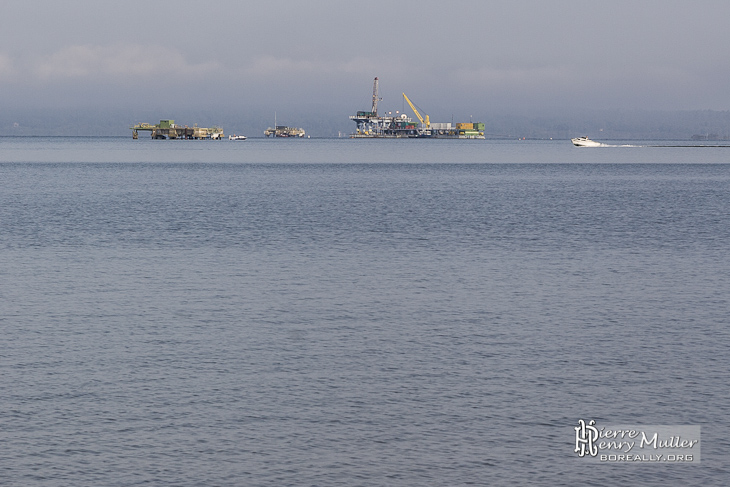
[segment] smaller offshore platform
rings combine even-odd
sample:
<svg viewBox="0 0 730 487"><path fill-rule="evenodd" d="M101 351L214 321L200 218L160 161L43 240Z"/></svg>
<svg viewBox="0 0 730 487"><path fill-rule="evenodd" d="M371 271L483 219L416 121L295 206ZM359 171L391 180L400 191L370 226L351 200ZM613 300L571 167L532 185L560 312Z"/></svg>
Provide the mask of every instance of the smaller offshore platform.
<svg viewBox="0 0 730 487"><path fill-rule="evenodd" d="M402 96L417 118L417 123L406 114L397 112L394 116L391 112L381 117L378 113L378 101L382 100L379 96L379 80L376 76L373 85L372 107L370 111L358 111L355 116L348 117L355 122L357 127L351 138L440 138L463 139L485 139L484 132L485 124L481 122L457 123L453 127L451 123L435 123L430 121L429 115L422 115L420 111L403 92Z"/></svg>
<svg viewBox="0 0 730 487"><path fill-rule="evenodd" d="M192 127L178 125L172 120L160 120L159 124L154 125L146 123L139 123L131 127L133 139L138 139L138 133L141 131L150 131L152 139L203 139L222 140L224 136L222 127L214 126L210 128L200 127L196 124Z"/></svg>
<svg viewBox="0 0 730 487"><path fill-rule="evenodd" d="M274 127L269 127L264 131L264 135L268 138L268 137L281 138L303 138L305 134L304 129L300 128L287 126L283 125L278 125L276 119L276 112L274 112Z"/></svg>
<svg viewBox="0 0 730 487"><path fill-rule="evenodd" d="M305 131L301 128L285 126L281 125L276 125L273 127L268 127L264 132L265 137L284 137L282 138L291 137L297 137L301 138L305 136Z"/></svg>

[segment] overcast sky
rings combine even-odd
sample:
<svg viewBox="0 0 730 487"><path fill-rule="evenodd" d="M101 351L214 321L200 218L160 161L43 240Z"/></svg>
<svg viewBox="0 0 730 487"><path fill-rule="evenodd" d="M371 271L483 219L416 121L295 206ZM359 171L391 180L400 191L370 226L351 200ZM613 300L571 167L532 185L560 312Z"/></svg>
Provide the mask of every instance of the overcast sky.
<svg viewBox="0 0 730 487"><path fill-rule="evenodd" d="M722 110L730 109L728 46L730 42L730 1L616 0L602 2L585 0L435 1L420 0L378 1L323 0L262 2L246 1L186 1L125 2L100 0L6 0L0 18L0 103L7 109L93 108L111 113L117 110L157 110L166 114L185 109L331 113L336 118L369 108L373 77L381 78L381 109L401 110L403 91L435 121L468 117L483 118L489 112L599 109Z"/></svg>

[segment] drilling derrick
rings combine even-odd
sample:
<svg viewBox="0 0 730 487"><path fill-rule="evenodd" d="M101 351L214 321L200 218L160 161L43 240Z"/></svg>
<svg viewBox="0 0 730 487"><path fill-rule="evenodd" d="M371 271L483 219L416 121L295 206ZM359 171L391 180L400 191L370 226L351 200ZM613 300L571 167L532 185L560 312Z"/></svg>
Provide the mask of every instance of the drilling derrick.
<svg viewBox="0 0 730 487"><path fill-rule="evenodd" d="M378 77L374 77L373 91L372 108L371 113L372 111L373 116L377 116L377 108L378 102L380 99L378 95L378 81L379 83Z"/></svg>

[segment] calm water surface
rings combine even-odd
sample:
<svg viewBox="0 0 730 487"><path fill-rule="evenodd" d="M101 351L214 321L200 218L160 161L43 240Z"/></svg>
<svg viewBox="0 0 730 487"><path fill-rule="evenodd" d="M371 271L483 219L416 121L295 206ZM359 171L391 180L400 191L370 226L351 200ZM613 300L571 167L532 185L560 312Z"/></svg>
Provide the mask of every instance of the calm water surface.
<svg viewBox="0 0 730 487"><path fill-rule="evenodd" d="M0 485L6 486L269 486L580 485L593 478L595 485L725 485L730 476L728 431L730 407L730 305L730 148L574 148L568 142L319 140L159 141L122 139L0 138ZM574 454L574 428L580 418L611 424L702 425L701 465L590 465Z"/></svg>

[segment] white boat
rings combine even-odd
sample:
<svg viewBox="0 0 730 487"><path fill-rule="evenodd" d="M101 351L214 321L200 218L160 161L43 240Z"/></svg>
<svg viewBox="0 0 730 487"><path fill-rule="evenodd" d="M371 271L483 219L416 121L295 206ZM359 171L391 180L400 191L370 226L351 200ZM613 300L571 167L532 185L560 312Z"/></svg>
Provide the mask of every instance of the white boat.
<svg viewBox="0 0 730 487"><path fill-rule="evenodd" d="M229 140L246 140L246 136L242 135L237 135L233 134L235 135L229 135Z"/></svg>
<svg viewBox="0 0 730 487"><path fill-rule="evenodd" d="M584 136L583 137L573 138L571 140L574 145L580 147L600 147L604 145L599 142L594 141Z"/></svg>

